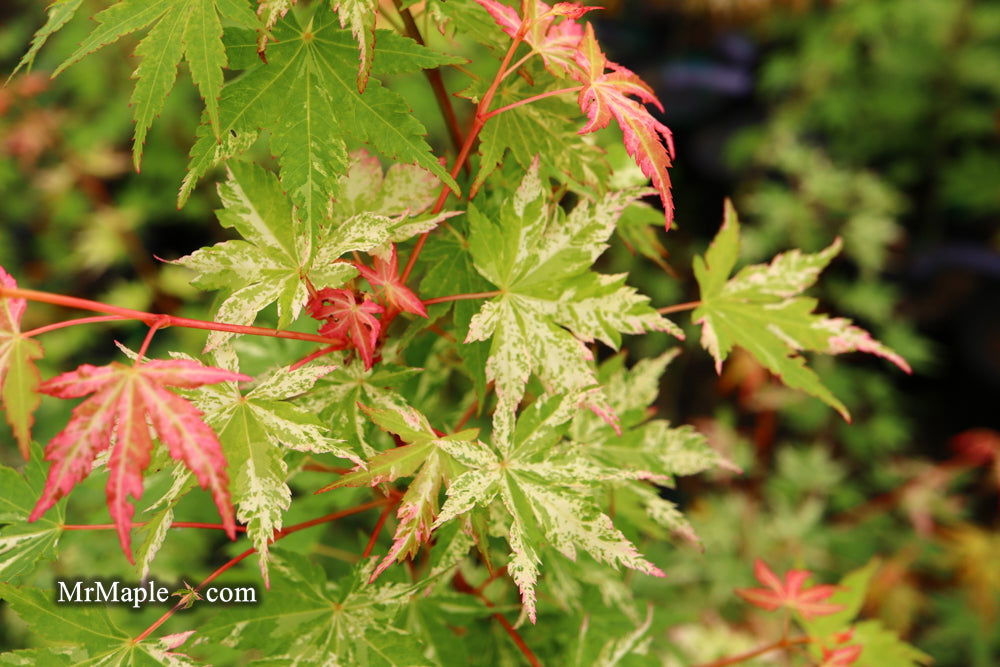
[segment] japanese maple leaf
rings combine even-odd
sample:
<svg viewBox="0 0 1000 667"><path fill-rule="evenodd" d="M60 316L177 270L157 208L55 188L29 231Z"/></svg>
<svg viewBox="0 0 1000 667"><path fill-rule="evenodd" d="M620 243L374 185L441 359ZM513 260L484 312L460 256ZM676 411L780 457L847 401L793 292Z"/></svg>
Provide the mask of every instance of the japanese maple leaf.
<svg viewBox="0 0 1000 667"><path fill-rule="evenodd" d="M373 315L384 312L384 308L365 296L360 303L352 290L341 288L324 288L311 298L307 306L313 318L327 321L319 329L319 334L344 339L345 346L348 342L356 348L364 363L366 369L370 369L374 363L374 354L381 328L381 322Z"/></svg>
<svg viewBox="0 0 1000 667"><path fill-rule="evenodd" d="M235 538L235 522L229 494L225 460L216 433L202 421L202 413L185 399L169 391L166 387L192 388L225 381L249 381L251 377L185 360L155 360L136 365L126 365L116 362L103 366L84 365L44 382L39 388L43 393L60 398L90 397L75 408L67 426L51 440L46 449L45 459L52 462L43 492L29 518L34 522L90 473L95 457L114 443L108 465L110 474L106 489L109 511L114 520L120 543L129 561L134 563L130 548L130 530L134 508L128 496L138 500L143 492L142 473L149 463L152 446L150 424L173 458L182 461L193 472L203 488L211 491L229 537Z"/></svg>
<svg viewBox="0 0 1000 667"><path fill-rule="evenodd" d="M590 120L578 133L585 134L607 127L613 117L623 132L626 151L634 158L644 174L651 179L660 196L665 212L665 223L668 230L673 218L673 206L668 172L674 152L672 135L669 129L653 117L644 106L630 96L637 98L645 104L653 104L662 112L663 107L650 87L635 74L626 68L608 60L597 43L592 26L588 23L585 35L576 54L576 59L582 70L574 74L583 85L578 98L579 105Z"/></svg>
<svg viewBox="0 0 1000 667"><path fill-rule="evenodd" d="M398 267L398 260L396 246L392 245L391 251L388 261L375 255L373 264L375 268L371 268L359 262L354 264L358 271L373 287L382 286L385 303L399 311L408 312L427 318L427 313L424 304L405 284L400 277Z"/></svg>
<svg viewBox="0 0 1000 667"><path fill-rule="evenodd" d="M25 460L29 458L31 439L31 428L34 421L33 414L40 401L37 389L41 380L34 361L42 356L42 347L35 339L23 337L20 327L26 304L25 299L15 299L0 297L0 393L6 417ZM17 282L0 267L0 287L17 288Z"/></svg>
<svg viewBox="0 0 1000 667"><path fill-rule="evenodd" d="M838 590L838 586L826 585L816 586L803 590L802 585L811 576L811 572L804 570L791 570L786 573L783 582L761 559L755 561L755 577L767 588L736 589L736 593L748 602L769 611L784 607L797 611L807 619L837 612L843 609L842 605L823 602Z"/></svg>
<svg viewBox="0 0 1000 667"><path fill-rule="evenodd" d="M566 2L555 3L554 7L540 1L536 3L535 16L522 18L515 9L494 0L475 0L486 10L505 33L514 38L524 29L523 39L536 52L541 56L547 69L557 76L570 74L576 67L575 54L584 35L583 27L574 21L588 12L601 8ZM556 23L558 17L565 17L567 20Z"/></svg>

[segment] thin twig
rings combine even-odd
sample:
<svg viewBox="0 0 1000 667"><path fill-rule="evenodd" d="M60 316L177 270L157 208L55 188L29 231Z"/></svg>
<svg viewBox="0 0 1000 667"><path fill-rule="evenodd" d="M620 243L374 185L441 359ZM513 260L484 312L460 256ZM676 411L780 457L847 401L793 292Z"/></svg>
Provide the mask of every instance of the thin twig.
<svg viewBox="0 0 1000 667"><path fill-rule="evenodd" d="M701 305L701 301L690 301L692 302L687 302L664 307L657 309L657 312L661 314L666 314L691 310L695 309Z"/></svg>
<svg viewBox="0 0 1000 667"><path fill-rule="evenodd" d="M422 70L432 89L448 130L450 138L456 151L464 144L464 139L453 107L439 68L432 68ZM403 8L401 0L393 0L405 27L406 34L423 47L425 42L409 8Z"/></svg>

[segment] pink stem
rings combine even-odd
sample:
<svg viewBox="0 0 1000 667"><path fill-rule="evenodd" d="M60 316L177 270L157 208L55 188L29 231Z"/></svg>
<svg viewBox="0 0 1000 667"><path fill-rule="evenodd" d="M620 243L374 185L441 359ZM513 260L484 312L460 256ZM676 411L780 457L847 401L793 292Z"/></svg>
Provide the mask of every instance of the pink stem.
<svg viewBox="0 0 1000 667"><path fill-rule="evenodd" d="M572 92L577 92L581 90L583 86L576 86L550 91L520 100L489 112L484 117L485 121L508 110L546 98Z"/></svg>
<svg viewBox="0 0 1000 667"><path fill-rule="evenodd" d="M28 338L51 331L78 325L115 321L126 321L133 318L126 318L116 315L104 315L98 316L79 318L47 325L30 330L21 334L23 337Z"/></svg>
<svg viewBox="0 0 1000 667"><path fill-rule="evenodd" d="M78 309L105 313L127 319L139 320L149 325L161 319L166 319L166 326L177 326L196 329L222 331L231 333L264 336L330 344L341 344L340 340L313 334L215 322L192 319L163 314L157 314L125 308L86 299L28 289L0 287L0 297L13 298L20 298Z"/></svg>
<svg viewBox="0 0 1000 667"><path fill-rule="evenodd" d="M489 292L472 293L452 295L434 298L422 301L425 306L441 303L463 300L492 298L501 294L501 291L491 291Z"/></svg>

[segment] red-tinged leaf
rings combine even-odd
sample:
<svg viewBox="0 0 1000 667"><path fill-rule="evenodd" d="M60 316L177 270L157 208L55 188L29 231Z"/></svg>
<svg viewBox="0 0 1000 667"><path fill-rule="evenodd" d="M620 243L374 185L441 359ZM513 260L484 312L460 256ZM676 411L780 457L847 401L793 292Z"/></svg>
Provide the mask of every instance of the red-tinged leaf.
<svg viewBox="0 0 1000 667"><path fill-rule="evenodd" d="M581 109L590 120L579 132L583 134L607 127L613 117L623 132L625 148L658 191L665 211L665 226L669 230L673 217L673 207L668 170L674 151L671 131L650 114L646 108L631 97L635 97L645 104L653 104L662 111L662 106L650 87L628 69L608 61L597 43L592 26L588 24L576 58L581 70L575 74L583 85L578 99Z"/></svg>
<svg viewBox="0 0 1000 667"><path fill-rule="evenodd" d="M522 25L527 22L523 36L524 41L543 58L546 68L555 75L562 76L573 73L578 67L575 58L575 54L584 35L583 27L574 21L588 12L602 8L563 2L552 6L540 1L536 3L535 17L525 16L524 20L514 9L495 0L475 0L485 8L504 32L513 38L522 30ZM556 22L559 17L564 17L568 20Z"/></svg>
<svg viewBox="0 0 1000 667"><path fill-rule="evenodd" d="M826 648L822 648L823 661L819 667L847 667L854 664L862 654L863 648L861 645L849 645L836 648L831 650Z"/></svg>
<svg viewBox="0 0 1000 667"><path fill-rule="evenodd" d="M106 490L109 508L124 552L131 562L130 533L134 507L130 498L139 499L143 491L142 475L150 460L152 445L150 425L175 459L183 461L193 472L203 488L211 491L230 538L235 537L235 522L229 497L226 464L217 436L202 420L202 414L186 400L167 390L165 386L194 387L226 381L248 381L250 377L186 360L150 361L134 367L115 362L103 367L85 365L43 383L39 391L61 398L77 398L93 394L73 410L70 422L47 446L45 458L52 462L45 487L29 519L36 520L87 475L97 454L114 444L108 465L110 474Z"/></svg>
<svg viewBox="0 0 1000 667"><path fill-rule="evenodd" d="M152 444L143 408L142 400L135 383L124 388L117 402L117 435L120 442L114 449L108 462L109 474L106 490L109 512L114 521L120 544L129 561L134 564L131 550L130 529L135 509L128 496L139 501L143 490L142 475L149 463Z"/></svg>
<svg viewBox="0 0 1000 667"><path fill-rule="evenodd" d="M26 309L26 299L0 297L0 393L7 421L10 425L23 457L28 460L30 456L31 430L34 420L33 415L40 402L38 389L41 379L34 362L43 355L42 347L36 340L23 337L20 328L21 320ZM0 287L17 288L17 282L0 266Z"/></svg>
<svg viewBox="0 0 1000 667"><path fill-rule="evenodd" d="M803 590L802 586L812 573L804 570L791 570L786 573L783 582L761 559L755 561L755 577L767 588L737 589L736 593L748 602L769 611L784 608L795 610L808 619L837 612L843 609L842 605L823 602L838 590L838 586L826 585L816 586Z"/></svg>
<svg viewBox="0 0 1000 667"><path fill-rule="evenodd" d="M381 331L381 322L373 315L384 312L383 308L366 297L359 302L354 292L347 289L323 288L312 298L306 306L314 319L327 320L318 331L322 335L341 339L358 350L366 369L370 369L374 363L374 357L379 335Z"/></svg>
<svg viewBox="0 0 1000 667"><path fill-rule="evenodd" d="M397 251L393 244L389 259L385 260L377 256L373 259L374 268L370 268L362 263L354 263L361 275L374 287L381 286L385 302L392 307L399 311L412 313L427 318L427 313L424 304L406 285L399 275Z"/></svg>

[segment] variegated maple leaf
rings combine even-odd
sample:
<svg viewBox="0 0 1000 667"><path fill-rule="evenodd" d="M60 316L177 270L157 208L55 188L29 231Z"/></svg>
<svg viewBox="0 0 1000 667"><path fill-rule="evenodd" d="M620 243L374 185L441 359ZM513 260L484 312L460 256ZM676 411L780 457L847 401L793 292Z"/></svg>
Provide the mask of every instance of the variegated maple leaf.
<svg viewBox="0 0 1000 667"><path fill-rule="evenodd" d="M584 28L574 21L587 13L602 8L561 1L551 6L539 0L532 6L531 1L523 3L529 14L522 18L515 9L495 0L476 0L493 18L506 34L513 38L520 34L533 51L541 56L547 69L557 76L568 76L576 69L575 54L584 35ZM558 21L561 16L567 20Z"/></svg>
<svg viewBox="0 0 1000 667"><path fill-rule="evenodd" d="M317 380L332 371L334 366L309 365L293 370L281 367L248 392L244 394L233 381L200 388L191 394L192 401L204 412L204 419L218 434L225 456L231 462L229 472L232 479L232 498L238 520L246 526L247 535L257 549L261 571L266 586L269 582L268 563L270 542L283 525L283 514L291 505L292 493L287 483L288 473L285 455L289 450L316 453L328 453L360 463L360 459L329 435L328 429L316 414L294 403L293 399L312 390ZM215 353L215 363L228 370L239 371L239 361L231 346L225 346Z"/></svg>
<svg viewBox="0 0 1000 667"><path fill-rule="evenodd" d="M369 251L387 242L397 224L387 217L368 213L360 213L318 232L296 218L292 203L273 174L257 166L233 161L229 164L230 179L219 187L219 193L225 207L218 215L221 225L236 229L245 240L226 241L197 251L175 262L199 273L192 284L203 289L224 289L229 293L219 306L214 320L235 324L252 324L258 312L274 301L278 306L278 328L286 328L298 316L309 295L303 276L308 276L317 287L338 287L358 273L349 262L335 262L344 252ZM226 332L213 331L208 338L207 349L214 349L234 335Z"/></svg>
<svg viewBox="0 0 1000 667"><path fill-rule="evenodd" d="M673 217L673 205L668 170L674 151L672 134L666 126L651 115L643 104L653 104L662 112L663 108L652 89L635 74L621 65L608 61L598 44L591 24L587 24L586 33L575 56L581 68L573 73L583 85L578 100L581 109L590 120L579 132L583 134L606 128L613 118L622 130L626 149L659 193L664 209L666 226L669 230ZM641 104L631 97L641 100Z"/></svg>
<svg viewBox="0 0 1000 667"><path fill-rule="evenodd" d="M110 474L106 489L108 505L123 550L131 563L130 532L134 507L128 497L139 499L143 490L142 475L150 460L152 445L150 425L173 458L182 461L193 472L203 488L211 491L228 535L235 538L235 524L228 486L225 459L216 433L203 422L201 412L185 399L170 391L166 387L191 388L221 382L250 381L251 377L187 360L155 360L128 366L117 362L101 367L86 364L42 383L39 391L60 398L90 397L73 409L71 422L47 444L45 459L52 462L44 490L29 518L34 522L90 473L95 457L114 443L108 465Z"/></svg>
<svg viewBox="0 0 1000 667"><path fill-rule="evenodd" d="M732 204L726 200L723 226L703 257L695 257L694 270L701 292L701 302L691 316L702 328L701 344L715 358L717 372L735 345L742 347L786 385L809 393L836 409L846 419L850 419L846 407L821 382L800 353L806 350L829 354L859 351L884 357L909 374L910 368L904 359L847 319L827 317L813 313L818 301L800 294L814 284L821 272L840 251L841 243L838 239L820 253L808 254L795 250L776 256L770 263L743 267L735 276L729 277L739 257L740 241L739 222Z"/></svg>
<svg viewBox="0 0 1000 667"><path fill-rule="evenodd" d="M22 336L20 325L26 306L25 299L0 297L0 393L6 417L25 460L29 458L31 442L31 430L34 420L33 414L40 401L38 387L41 381L35 362L43 353L41 345L36 340ZM17 282L0 266L0 287L17 288Z"/></svg>
<svg viewBox="0 0 1000 667"><path fill-rule="evenodd" d="M466 470L448 452L458 449L480 449L486 446L476 440L478 430L470 429L451 435L437 434L427 420L418 410L409 407L399 410L373 409L362 406L367 415L382 429L396 435L407 444L382 452L335 482L317 491L319 493L346 486L375 486L381 483L392 482L401 477L414 477L401 500L397 513L399 523L388 553L371 574L372 581L393 563L415 555L423 544L429 540L433 523L438 512L441 487Z"/></svg>
<svg viewBox="0 0 1000 667"><path fill-rule="evenodd" d="M626 275L600 275L589 270L603 252L621 211L645 191L612 192L595 203L583 202L567 215L550 200L552 194L541 184L537 159L510 201L506 201L496 216L487 217L474 205L469 205L469 248L477 271L499 289L499 295L487 301L472 319L466 341L492 340L485 376L494 382L499 401L494 416L494 441L502 448L506 447L513 429L513 416L531 374L536 374L550 393L566 393L581 397L585 405L614 422L615 418L595 377L587 344L599 340L612 347L620 345L622 333L637 334L652 330L665 331L683 339L681 330L650 307L647 299L625 284Z"/></svg>
<svg viewBox="0 0 1000 667"><path fill-rule="evenodd" d="M594 464L581 457L567 457L555 446L562 438L568 422L576 412L578 399L564 395L540 398L520 415L510 447L469 447L467 443L441 442L439 447L469 470L456 478L448 488L447 498L434 524L435 529L477 507L489 507L498 497L511 520L507 539L512 551L507 570L519 588L525 611L532 622L536 621L536 586L540 571L542 547L549 546L573 560L579 548L597 560L616 567L621 565L654 576L664 576L662 571L644 558L593 499L592 489L607 480L620 478L621 472Z"/></svg>

